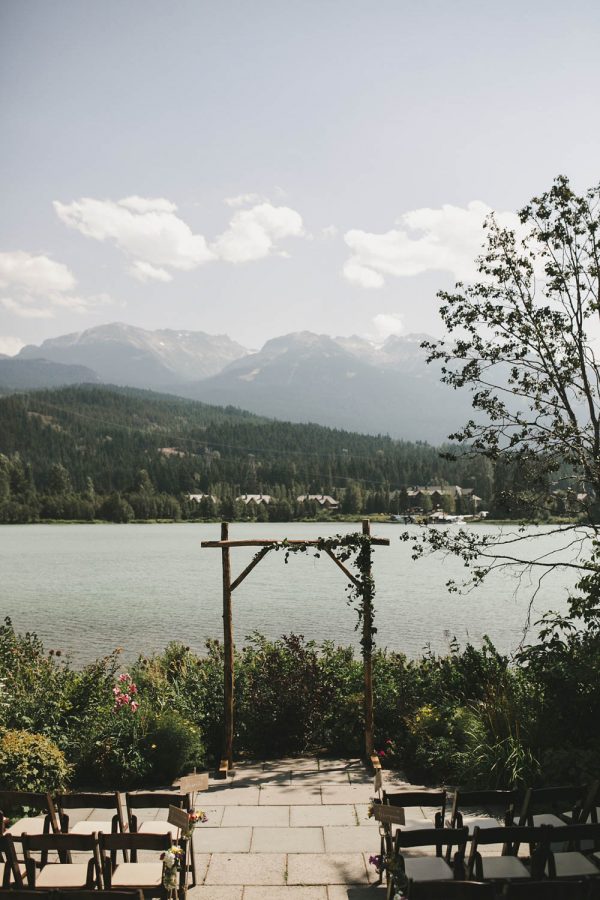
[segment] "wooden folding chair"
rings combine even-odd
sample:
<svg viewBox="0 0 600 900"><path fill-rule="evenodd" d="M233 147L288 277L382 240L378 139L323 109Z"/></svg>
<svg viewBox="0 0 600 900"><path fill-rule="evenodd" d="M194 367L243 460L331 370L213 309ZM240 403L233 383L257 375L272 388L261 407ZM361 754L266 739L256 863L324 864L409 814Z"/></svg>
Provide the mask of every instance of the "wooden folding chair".
<svg viewBox="0 0 600 900"><path fill-rule="evenodd" d="M176 828L165 819L145 819L137 814L137 810L159 809L167 810L171 805L190 812L192 808L192 799L190 794L175 792L127 792L126 801L129 831L133 833L146 834L156 834L175 833ZM191 872L191 888L197 884L194 852L193 835L186 843L186 864Z"/></svg>
<svg viewBox="0 0 600 900"><path fill-rule="evenodd" d="M79 835L58 833L36 835L22 834L22 841L26 872L26 885L32 889L54 890L69 889L93 889L101 886L100 862L98 851L97 835ZM50 852L55 852L58 856L59 862L37 862L32 855L35 851L46 855ZM86 862L73 862L71 854L75 852L89 855ZM13 839L8 835L9 841Z"/></svg>
<svg viewBox="0 0 600 900"><path fill-rule="evenodd" d="M171 833L162 834L136 833L125 833L99 834L99 842L104 886L107 891L133 889L141 891L145 897L167 897L168 892L163 883L163 863L160 856L173 846L174 839ZM138 851L151 851L157 854L156 859L141 862L133 861L119 863L115 861L117 851L128 851L132 860L137 860ZM185 887L185 872L181 869L179 881L179 890Z"/></svg>
<svg viewBox="0 0 600 900"><path fill-rule="evenodd" d="M405 825L399 827L410 829L431 829L431 827L443 827L445 816L447 794L445 790L439 791L412 791L388 792L383 790L381 803L401 808L405 810L411 809L432 808L436 809L431 821L421 816L409 817L409 821L405 821ZM387 823L382 823L380 827L380 850L382 857L392 852L394 827Z"/></svg>
<svg viewBox="0 0 600 900"><path fill-rule="evenodd" d="M546 866L546 875L551 879L565 879L600 878L600 824L594 823L566 825L549 828L550 842L550 850ZM587 852L582 852L582 844L586 844L590 848ZM554 850L558 846L559 850Z"/></svg>
<svg viewBox="0 0 600 900"><path fill-rule="evenodd" d="M559 827L564 824L572 824L585 823L591 816L596 822L596 803L600 788L600 781L595 781L589 785L583 785L535 788L529 788L526 792L519 819L518 824L531 826L550 825Z"/></svg>
<svg viewBox="0 0 600 900"><path fill-rule="evenodd" d="M120 793L69 792L57 795L56 800L61 830L64 833L83 834L122 832L127 830ZM73 814L71 813L98 809L112 811L112 815L93 819L78 817L77 821L72 822Z"/></svg>
<svg viewBox="0 0 600 900"><path fill-rule="evenodd" d="M502 881L540 879L544 877L544 870L550 850L549 845L551 828L547 826L532 827L509 826L493 828L479 828L477 825L474 829L467 867L468 879L480 881L487 880ZM526 866L524 861L518 857L518 849L521 843L529 844L531 849L530 868ZM502 855L482 855L480 846L502 845Z"/></svg>
<svg viewBox="0 0 600 900"><path fill-rule="evenodd" d="M22 833L37 834L58 833L60 829L56 808L50 793L0 790L0 833L11 833L14 839L19 840ZM8 826L4 823L5 818L9 820Z"/></svg>
<svg viewBox="0 0 600 900"><path fill-rule="evenodd" d="M458 829L434 828L425 829L398 829L395 834L391 859L392 873L387 885L387 900L391 900L398 886L403 887L402 881L433 881L464 880L465 876L464 859L468 833L466 828ZM435 855L412 857L402 852L416 847L421 848L426 847L435 848ZM449 844L457 847L452 866L442 855L443 848Z"/></svg>

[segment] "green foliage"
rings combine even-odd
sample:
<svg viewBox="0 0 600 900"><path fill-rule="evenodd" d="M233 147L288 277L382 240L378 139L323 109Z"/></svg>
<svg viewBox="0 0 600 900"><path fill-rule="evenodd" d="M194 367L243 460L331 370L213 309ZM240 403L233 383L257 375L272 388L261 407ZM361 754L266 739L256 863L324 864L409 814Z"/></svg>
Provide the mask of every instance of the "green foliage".
<svg viewBox="0 0 600 900"><path fill-rule="evenodd" d="M600 776L597 747L600 736L600 707L596 687L600 673L600 633L588 607L582 604L588 621L578 628L574 618L545 620L538 642L512 661L498 653L488 640L480 649L451 642L448 655L428 653L416 661L386 650L373 651L376 740L385 764L401 768L411 780L490 787L582 780ZM128 676L117 676L118 657L116 653L79 671L54 653L47 653L35 635L16 635L9 620L0 629L0 726L9 733L27 734L35 748L47 739L64 754L74 784L111 788L167 783L193 766L211 765L221 756L223 731L223 647L211 640L201 658L180 643L169 644L163 653L139 659ZM363 752L363 665L350 648L311 642L292 634L272 642L256 633L235 655L236 752L257 758L305 751L357 756ZM124 678L137 684L136 703L116 704L114 689Z"/></svg>
<svg viewBox="0 0 600 900"><path fill-rule="evenodd" d="M109 521L163 518L213 518L288 521L294 517L319 516L325 514L314 502L298 503L297 496L324 493L336 497L347 514L398 512L399 500L396 490L424 483L468 485L487 501L492 489L491 469L485 460L464 464L461 452L453 462L425 443L412 444L382 436L361 435L310 424L294 424L261 419L244 412L131 389L88 385L0 397L0 503L0 522L35 521L39 518L104 518ZM273 499L269 506L235 502L241 493L266 493ZM187 493L214 496L215 500L189 501ZM134 511L125 515L115 496L120 496Z"/></svg>
<svg viewBox="0 0 600 900"><path fill-rule="evenodd" d="M148 762L149 766L146 778L148 782L159 784L171 784L176 777L196 767L202 768L205 761L205 752L198 728L192 725L174 710L166 710L146 722L146 730L141 745L141 753Z"/></svg>
<svg viewBox="0 0 600 900"><path fill-rule="evenodd" d="M0 739L0 789L39 792L57 792L65 789L69 779L70 769L61 750L49 739L42 735L20 730L7 730Z"/></svg>

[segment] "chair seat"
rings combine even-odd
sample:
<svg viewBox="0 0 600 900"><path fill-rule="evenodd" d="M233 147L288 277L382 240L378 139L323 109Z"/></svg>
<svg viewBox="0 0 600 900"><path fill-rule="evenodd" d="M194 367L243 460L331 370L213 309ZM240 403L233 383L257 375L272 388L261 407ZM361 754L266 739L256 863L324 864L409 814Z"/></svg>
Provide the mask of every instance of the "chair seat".
<svg viewBox="0 0 600 900"><path fill-rule="evenodd" d="M500 856L496 857L483 857L482 861L483 879L500 879L504 880L517 879L528 879L531 877L529 871L521 860L514 856Z"/></svg>
<svg viewBox="0 0 600 900"><path fill-rule="evenodd" d="M472 834L475 827L482 829L489 828L498 828L501 824L497 819L486 816L478 816L475 815L471 816L463 816L463 827L467 827L469 829L469 833Z"/></svg>
<svg viewBox="0 0 600 900"><path fill-rule="evenodd" d="M138 834L167 834L170 832L175 834L176 828L172 824L165 820L148 820L138 824L137 831Z"/></svg>
<svg viewBox="0 0 600 900"><path fill-rule="evenodd" d="M42 868L42 870L36 873L36 881L35 885L36 889L71 888L83 888L87 885L88 867L87 863L72 863L68 864L58 863L50 863Z"/></svg>
<svg viewBox="0 0 600 900"><path fill-rule="evenodd" d="M23 833L36 835L44 833L45 820L45 816L37 816L35 817L25 817L18 820L5 830L5 833L11 834L14 840L19 840Z"/></svg>
<svg viewBox="0 0 600 900"><path fill-rule="evenodd" d="M112 821L88 820L81 820L73 825L69 830L69 833L86 835L103 832L104 833L112 833Z"/></svg>
<svg viewBox="0 0 600 900"><path fill-rule="evenodd" d="M445 860L436 856L428 856L426 857L404 857L406 875L411 879L415 881L422 881L447 880L453 878L453 871Z"/></svg>
<svg viewBox="0 0 600 900"><path fill-rule="evenodd" d="M142 862L138 863L122 863L117 865L111 877L111 888L131 887L148 888L158 887L162 885L163 870L163 866L162 862Z"/></svg>
<svg viewBox="0 0 600 900"><path fill-rule="evenodd" d="M556 853L554 857L557 878L566 878L584 876L596 876L600 875L600 871L591 859L584 854L576 851L569 851Z"/></svg>

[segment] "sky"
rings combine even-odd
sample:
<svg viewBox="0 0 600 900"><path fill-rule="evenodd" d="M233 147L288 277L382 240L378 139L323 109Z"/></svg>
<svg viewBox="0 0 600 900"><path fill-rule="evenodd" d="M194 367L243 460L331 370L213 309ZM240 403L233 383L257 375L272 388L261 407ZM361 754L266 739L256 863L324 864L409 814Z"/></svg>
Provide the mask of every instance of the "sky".
<svg viewBox="0 0 600 900"><path fill-rule="evenodd" d="M473 276L485 216L493 209L510 226L517 210L562 172L579 191L600 181L600 121L598 116L600 7L597 1L433 0L317 0L233 2L229 0L0 0L0 353L15 354L22 345L118 320L139 326L225 333L252 350L271 337L303 329L334 335L358 334L379 342L392 333L441 333L436 292Z"/></svg>

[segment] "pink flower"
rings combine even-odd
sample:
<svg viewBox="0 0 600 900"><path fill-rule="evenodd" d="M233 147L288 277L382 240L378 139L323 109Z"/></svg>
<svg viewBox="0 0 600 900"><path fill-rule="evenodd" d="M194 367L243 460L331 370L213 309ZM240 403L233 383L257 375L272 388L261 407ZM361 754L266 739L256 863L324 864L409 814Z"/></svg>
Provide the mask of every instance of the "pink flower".
<svg viewBox="0 0 600 900"><path fill-rule="evenodd" d="M384 750L380 750L379 752L378 750L378 756L381 758L385 757L385 755L386 755Z"/></svg>
<svg viewBox="0 0 600 900"><path fill-rule="evenodd" d="M131 704L131 711L135 713L138 709L140 704L135 701L132 701Z"/></svg>

